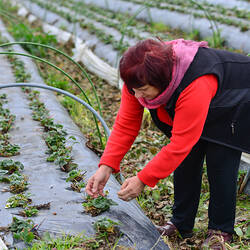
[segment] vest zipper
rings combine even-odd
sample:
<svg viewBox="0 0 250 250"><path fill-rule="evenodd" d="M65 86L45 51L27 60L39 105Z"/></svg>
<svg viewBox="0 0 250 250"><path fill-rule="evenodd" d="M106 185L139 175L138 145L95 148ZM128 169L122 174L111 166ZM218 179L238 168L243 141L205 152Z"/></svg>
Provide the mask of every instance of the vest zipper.
<svg viewBox="0 0 250 250"><path fill-rule="evenodd" d="M245 103L243 102L241 102L238 106L236 111L233 117L233 119L231 123L231 130L233 136L235 133L236 123L239 116L241 112L242 108Z"/></svg>
<svg viewBox="0 0 250 250"><path fill-rule="evenodd" d="M234 135L235 129L235 123L234 120L231 124L231 129L232 135Z"/></svg>

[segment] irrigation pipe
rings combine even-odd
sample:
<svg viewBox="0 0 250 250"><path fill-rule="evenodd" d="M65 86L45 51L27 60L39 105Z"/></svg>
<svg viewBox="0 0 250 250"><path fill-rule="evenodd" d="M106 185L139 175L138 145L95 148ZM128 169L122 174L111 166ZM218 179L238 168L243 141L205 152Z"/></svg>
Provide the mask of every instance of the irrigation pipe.
<svg viewBox="0 0 250 250"><path fill-rule="evenodd" d="M0 85L0 89L4 88L15 87L31 87L40 88L56 92L67 96L73 99L81 104L91 111L94 116L101 122L104 128L105 132L108 138L110 135L110 131L106 123L99 113L97 111L84 101L76 96L72 94L67 91L57 88L46 85L34 83L10 83L8 84L2 84Z"/></svg>

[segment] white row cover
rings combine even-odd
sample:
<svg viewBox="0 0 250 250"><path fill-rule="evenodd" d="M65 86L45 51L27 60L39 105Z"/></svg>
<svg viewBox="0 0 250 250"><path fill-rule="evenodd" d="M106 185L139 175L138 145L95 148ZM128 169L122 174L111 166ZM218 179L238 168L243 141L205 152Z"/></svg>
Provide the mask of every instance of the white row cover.
<svg viewBox="0 0 250 250"><path fill-rule="evenodd" d="M8 249L2 240L0 236L0 250L7 250Z"/></svg>

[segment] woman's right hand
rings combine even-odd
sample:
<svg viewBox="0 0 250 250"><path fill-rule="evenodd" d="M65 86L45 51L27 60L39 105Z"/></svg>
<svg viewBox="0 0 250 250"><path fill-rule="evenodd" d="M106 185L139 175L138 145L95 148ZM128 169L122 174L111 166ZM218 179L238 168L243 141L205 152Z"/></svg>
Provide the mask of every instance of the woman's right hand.
<svg viewBox="0 0 250 250"><path fill-rule="evenodd" d="M104 196L103 190L113 170L111 167L105 165L101 165L94 175L89 179L85 190L87 193L89 195L94 198L96 198L100 195Z"/></svg>

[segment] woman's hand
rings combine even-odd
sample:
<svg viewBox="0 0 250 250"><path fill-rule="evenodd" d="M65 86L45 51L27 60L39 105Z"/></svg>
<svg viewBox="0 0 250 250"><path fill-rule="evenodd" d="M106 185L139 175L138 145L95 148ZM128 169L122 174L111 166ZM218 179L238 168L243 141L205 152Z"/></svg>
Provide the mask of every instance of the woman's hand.
<svg viewBox="0 0 250 250"><path fill-rule="evenodd" d="M104 196L103 190L113 170L112 168L105 165L101 165L94 175L89 179L85 190L87 193L89 195L94 198L96 198L100 195Z"/></svg>
<svg viewBox="0 0 250 250"><path fill-rule="evenodd" d="M119 198L125 201L129 201L132 199L136 198L144 188L145 186L145 184L136 176L129 178L125 180L121 187L120 191L117 193Z"/></svg>

